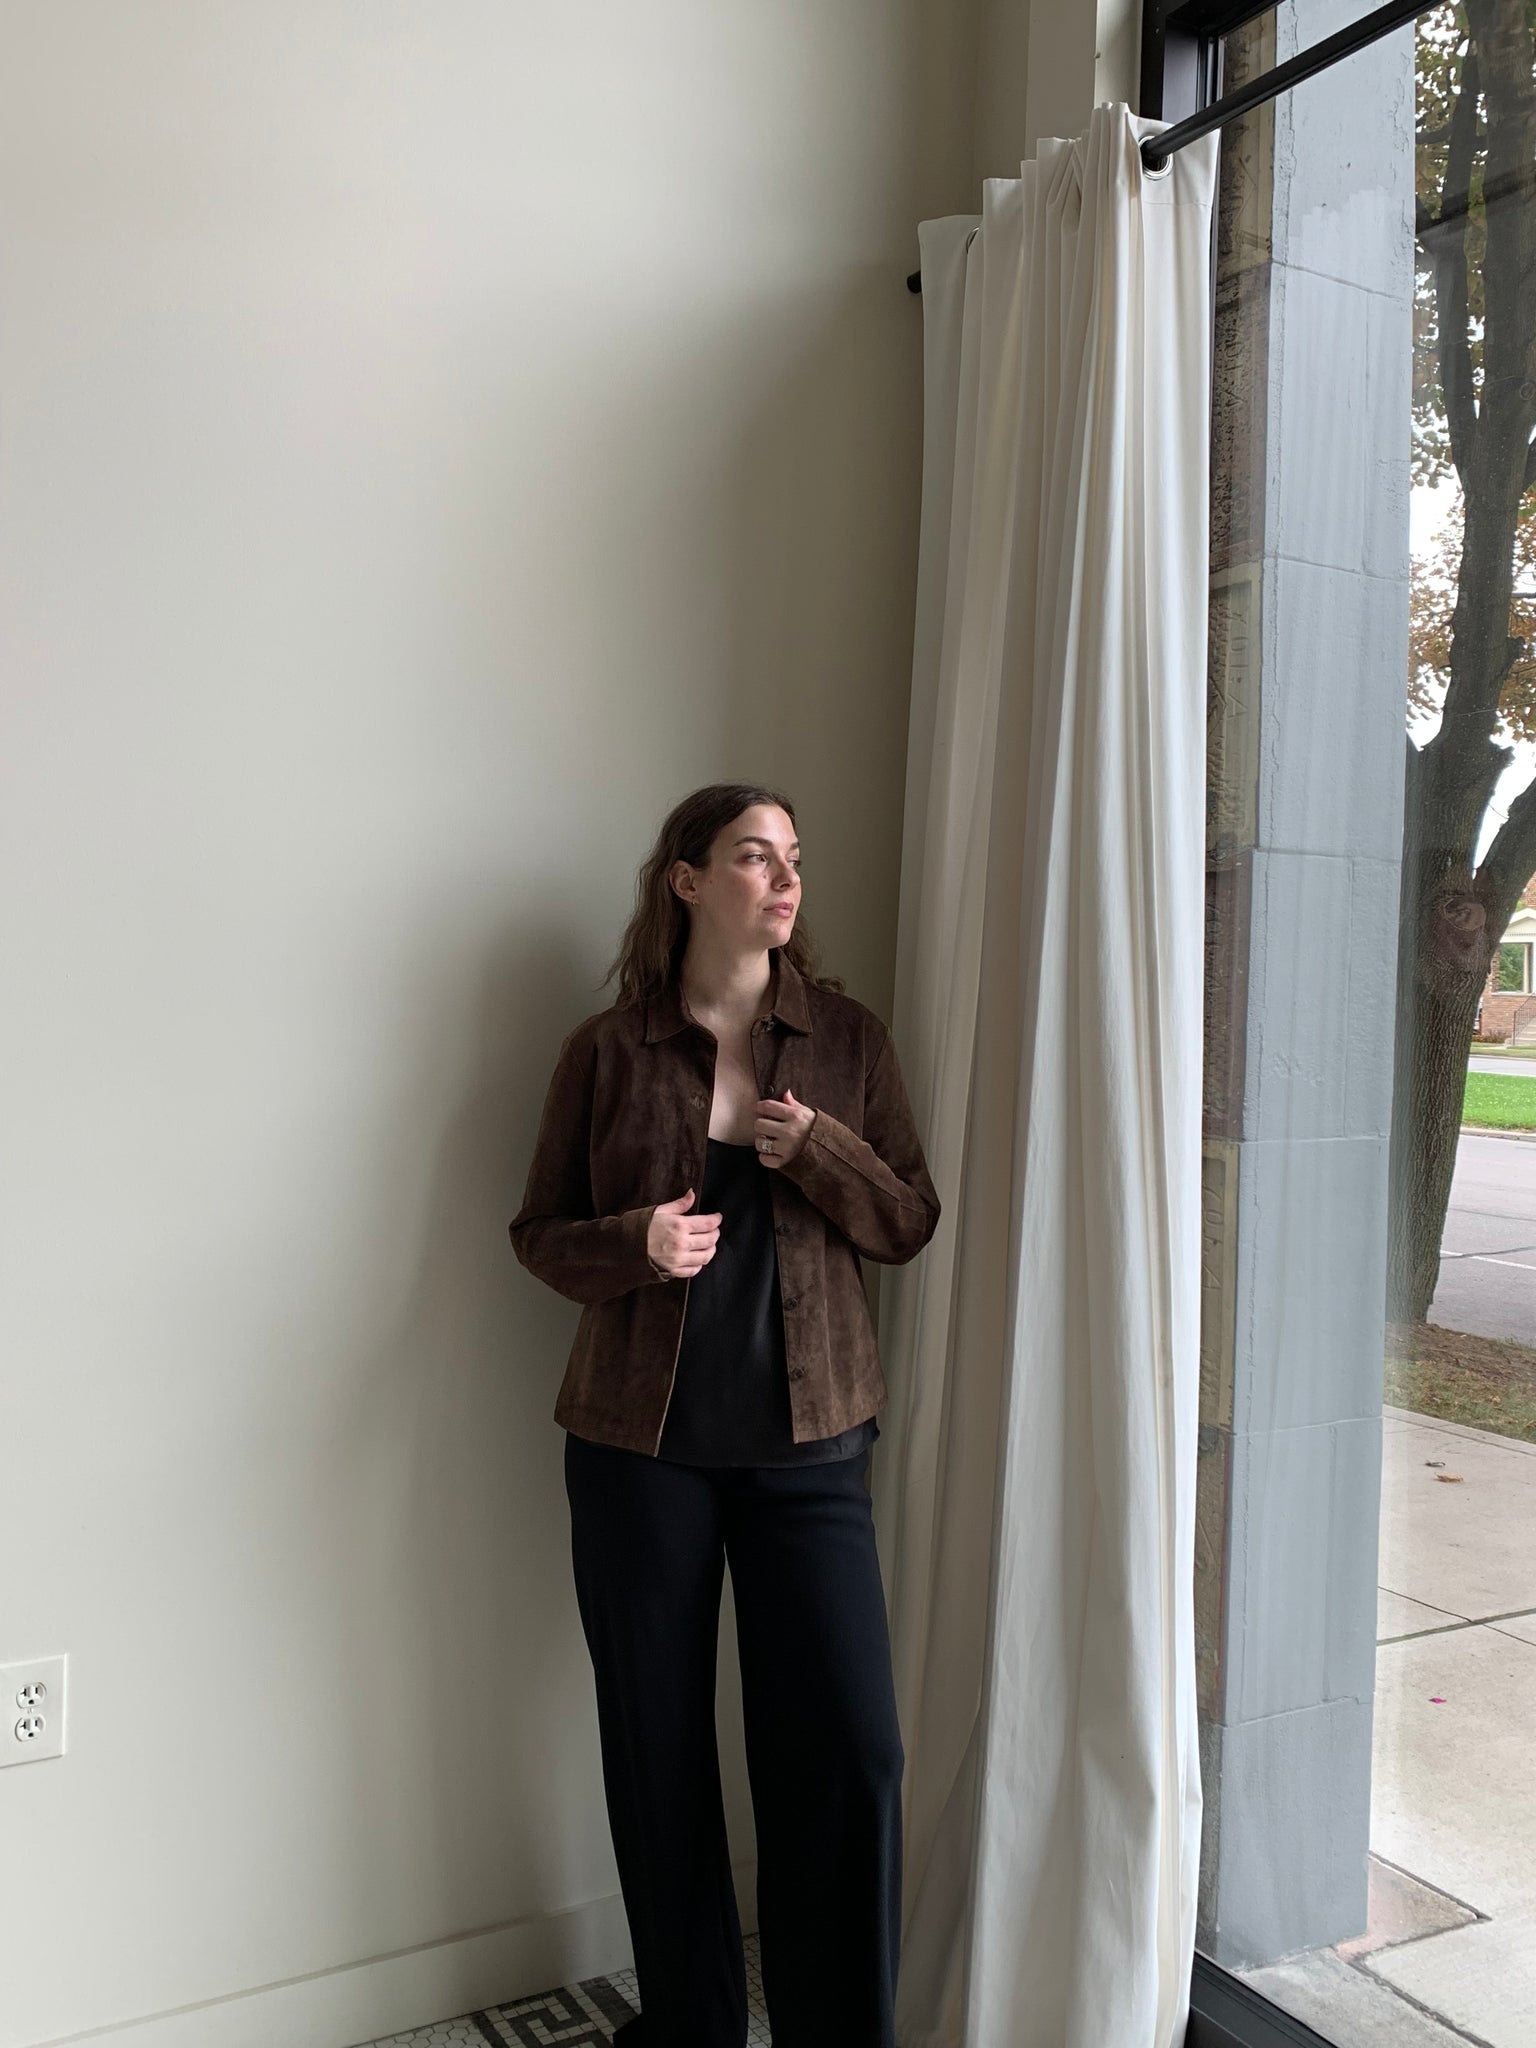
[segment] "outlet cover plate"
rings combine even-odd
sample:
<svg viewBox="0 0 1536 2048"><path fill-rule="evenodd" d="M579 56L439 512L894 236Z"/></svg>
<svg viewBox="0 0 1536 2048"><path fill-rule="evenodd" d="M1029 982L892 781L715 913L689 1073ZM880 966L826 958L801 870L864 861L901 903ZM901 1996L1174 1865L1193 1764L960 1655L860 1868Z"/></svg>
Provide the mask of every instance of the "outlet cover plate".
<svg viewBox="0 0 1536 2048"><path fill-rule="evenodd" d="M63 1756L65 1748L65 1693L66 1657L61 1655L0 1666L0 1767Z"/></svg>

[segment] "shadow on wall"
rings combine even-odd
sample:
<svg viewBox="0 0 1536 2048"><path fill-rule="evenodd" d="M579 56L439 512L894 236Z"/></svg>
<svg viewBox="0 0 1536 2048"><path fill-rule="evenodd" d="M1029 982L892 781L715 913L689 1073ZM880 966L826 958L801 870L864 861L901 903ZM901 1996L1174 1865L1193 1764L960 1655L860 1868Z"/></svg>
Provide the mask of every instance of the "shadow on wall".
<svg viewBox="0 0 1536 2048"><path fill-rule="evenodd" d="M342 1913L370 1954L576 1906L615 1890L588 1663L571 1586L561 1433L550 1414L579 1311L521 1271L508 1241L560 1036L614 994L594 988L630 908L634 872L666 807L695 783L731 774L781 780L796 798L807 843L807 907L828 968L881 1003L894 949L920 469L921 318L899 268L869 265L831 296L741 321L703 347L691 312L648 359L592 361L593 402L538 439L545 458L534 474L520 458L521 428L541 394L522 390L461 452L459 531L440 536L447 640L433 663L506 677L504 724L446 735L474 780L504 761L511 817L503 843L482 845L472 887L431 928L386 1028L402 1038L402 1098L376 1153L383 1241L409 1245L389 1315L352 1318L384 1333L342 1366L313 1447L317 1519L336 1530L336 1550L295 1593L338 1681L352 1775L334 1810L356 1815L354 1890ZM729 1591L722 1617L721 1754L735 1854L753 1849ZM588 606L547 606L539 576L552 562L579 563ZM484 691L442 688L445 718L483 715ZM377 1852L384 1841L410 1842L408 1878ZM431 1149L430 1104L454 1102ZM633 655L616 677L611 650L627 640ZM569 400L569 365L547 398ZM541 509L530 553L530 494Z"/></svg>
<svg viewBox="0 0 1536 2048"><path fill-rule="evenodd" d="M401 1927L401 1942L440 1938L574 1902L594 1889L585 1744L596 1739L569 1571L560 1432L550 1413L578 1310L523 1274L507 1241L557 1044L546 1045L552 990L579 1010L585 998L571 946L547 926L502 939L483 978L459 1100L426 1173L402 1159L402 1176L425 1179L415 1259L402 1271L399 1307L380 1346L356 1364L316 1479L345 1501L336 1583L369 1594L359 1605L338 1601L333 1621L348 1644L346 1711L353 1724L351 1806L360 1815L399 1805L398 1831L410 1841L415 1883L437 1897L436 1925ZM419 1006L424 1084L430 1086L453 1005L441 982ZM392 1897L391 1875L365 1860L354 1872L363 1923L378 1927Z"/></svg>

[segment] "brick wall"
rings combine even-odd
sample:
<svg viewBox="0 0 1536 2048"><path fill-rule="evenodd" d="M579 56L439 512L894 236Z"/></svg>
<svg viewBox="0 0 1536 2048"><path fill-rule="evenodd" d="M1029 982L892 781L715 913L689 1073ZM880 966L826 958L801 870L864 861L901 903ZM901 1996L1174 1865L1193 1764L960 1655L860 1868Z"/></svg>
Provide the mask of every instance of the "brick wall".
<svg viewBox="0 0 1536 2048"><path fill-rule="evenodd" d="M1514 1014L1519 1005L1529 998L1519 991L1501 991L1498 987L1499 959L1495 949L1484 988L1479 1025L1474 1035L1480 1041L1507 1042L1511 1034ZM1536 909L1536 877L1531 877L1520 894L1519 907Z"/></svg>
<svg viewBox="0 0 1536 2048"><path fill-rule="evenodd" d="M1518 992L1501 992L1491 988L1484 993L1479 1027L1474 1036L1480 1041L1507 1042L1511 1034L1515 1008L1529 998Z"/></svg>

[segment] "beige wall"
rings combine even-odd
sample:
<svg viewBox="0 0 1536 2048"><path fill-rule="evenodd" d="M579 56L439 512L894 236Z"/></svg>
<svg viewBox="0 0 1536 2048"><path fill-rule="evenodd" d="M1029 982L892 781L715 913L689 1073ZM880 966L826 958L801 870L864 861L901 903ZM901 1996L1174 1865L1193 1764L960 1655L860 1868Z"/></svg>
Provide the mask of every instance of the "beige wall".
<svg viewBox="0 0 1536 2048"><path fill-rule="evenodd" d="M1108 100L1124 100L1136 106L1140 56L1140 0L981 0L973 159L974 178L1012 177L1042 137L1077 135L1086 125L1093 105Z"/></svg>
<svg viewBox="0 0 1536 2048"><path fill-rule="evenodd" d="M555 1391L576 1311L521 1274L505 1240L557 1040L592 1009L653 827L679 793L720 775L779 778L800 801L808 913L852 991L883 1008L891 976L918 489L921 311L903 287L922 216L972 208L977 11L942 0L599 6L591 0L11 0L0 16L0 614L4 635L4 1409L0 1659L70 1655L69 1755L0 1773L0 2048L104 2028L145 2048L346 2044L623 1961L626 1949L600 1787L589 1669L571 1592ZM727 1649L724 1721L734 1838L751 1855Z"/></svg>

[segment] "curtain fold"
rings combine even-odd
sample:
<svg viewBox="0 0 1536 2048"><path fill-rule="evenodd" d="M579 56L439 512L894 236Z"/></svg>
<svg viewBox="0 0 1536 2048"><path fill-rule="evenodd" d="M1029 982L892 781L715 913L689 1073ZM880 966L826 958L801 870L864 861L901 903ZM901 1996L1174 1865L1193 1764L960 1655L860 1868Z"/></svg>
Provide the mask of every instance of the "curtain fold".
<svg viewBox="0 0 1536 2048"><path fill-rule="evenodd" d="M945 1215L922 1260L882 1273L881 1327L891 1395L873 1478L907 1760L904 1922L897 2033L909 2048L1170 2048L1184 2037L1201 1820L1193 1646L1194 1483L1198 1397L1210 223L1217 141L1208 137L1148 176L1136 145L1157 128L1116 105L1097 108L1082 139L1043 142L1018 179L985 181L981 213L921 225L925 363L924 477L894 1029Z"/></svg>

